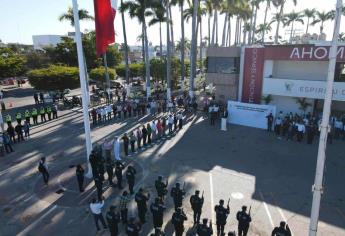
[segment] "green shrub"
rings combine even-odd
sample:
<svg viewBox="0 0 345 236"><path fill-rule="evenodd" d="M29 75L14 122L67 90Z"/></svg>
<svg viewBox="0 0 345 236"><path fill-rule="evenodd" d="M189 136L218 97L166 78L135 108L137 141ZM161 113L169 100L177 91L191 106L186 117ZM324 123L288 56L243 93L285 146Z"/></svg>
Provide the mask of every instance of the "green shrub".
<svg viewBox="0 0 345 236"><path fill-rule="evenodd" d="M106 78L105 67L97 67L99 68L92 69L89 74L90 78L99 82L103 82L102 83L106 81ZM108 68L109 79L111 80L115 80L115 78L116 74L114 69Z"/></svg>
<svg viewBox="0 0 345 236"><path fill-rule="evenodd" d="M74 89L80 86L79 77L79 71L77 67L72 67L52 65L46 68L32 70L27 73L30 83L35 89L39 90L43 90L52 91L57 90L61 91L65 89Z"/></svg>

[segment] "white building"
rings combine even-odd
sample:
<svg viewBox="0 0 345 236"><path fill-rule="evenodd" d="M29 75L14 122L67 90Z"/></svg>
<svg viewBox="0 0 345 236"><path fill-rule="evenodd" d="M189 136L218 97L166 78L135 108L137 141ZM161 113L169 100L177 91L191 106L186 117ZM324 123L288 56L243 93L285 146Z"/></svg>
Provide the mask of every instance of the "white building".
<svg viewBox="0 0 345 236"><path fill-rule="evenodd" d="M66 37L67 36L59 35L33 35L32 37L34 49L37 50L42 50L46 47L54 47L59 43L61 42L62 37Z"/></svg>
<svg viewBox="0 0 345 236"><path fill-rule="evenodd" d="M326 88L326 84L328 69L328 59L330 46L325 44L321 45L286 45L243 48L244 55L242 59L243 72L240 78L240 84L243 88L241 101L251 103L264 103L262 97L270 95L272 99L270 105L276 105L278 111L282 111L285 113L291 112L300 114L306 112L314 112L318 114L322 112ZM332 111L335 113L340 113L345 111L345 46L339 46L335 74L335 80L333 94ZM301 104L302 99L306 105L306 109L302 109Z"/></svg>

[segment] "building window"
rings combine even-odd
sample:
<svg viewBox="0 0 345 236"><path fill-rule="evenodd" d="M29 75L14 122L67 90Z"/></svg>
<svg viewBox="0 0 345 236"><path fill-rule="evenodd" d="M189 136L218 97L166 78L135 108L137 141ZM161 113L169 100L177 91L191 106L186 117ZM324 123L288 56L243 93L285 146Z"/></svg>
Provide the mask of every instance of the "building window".
<svg viewBox="0 0 345 236"><path fill-rule="evenodd" d="M335 72L334 81L337 82L345 82L345 63L337 63L336 65Z"/></svg>
<svg viewBox="0 0 345 236"><path fill-rule="evenodd" d="M230 74L239 74L239 67L240 61L238 57L207 57L207 73L211 73Z"/></svg>

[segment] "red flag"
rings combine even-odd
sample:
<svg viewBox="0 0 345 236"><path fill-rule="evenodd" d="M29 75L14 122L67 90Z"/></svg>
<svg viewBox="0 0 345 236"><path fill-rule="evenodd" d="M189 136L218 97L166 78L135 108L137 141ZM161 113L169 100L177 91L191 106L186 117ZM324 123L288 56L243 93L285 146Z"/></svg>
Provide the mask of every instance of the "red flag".
<svg viewBox="0 0 345 236"><path fill-rule="evenodd" d="M108 45L115 42L114 19L116 14L117 0L94 0L95 21L96 37L96 46L97 56L100 56L106 52Z"/></svg>

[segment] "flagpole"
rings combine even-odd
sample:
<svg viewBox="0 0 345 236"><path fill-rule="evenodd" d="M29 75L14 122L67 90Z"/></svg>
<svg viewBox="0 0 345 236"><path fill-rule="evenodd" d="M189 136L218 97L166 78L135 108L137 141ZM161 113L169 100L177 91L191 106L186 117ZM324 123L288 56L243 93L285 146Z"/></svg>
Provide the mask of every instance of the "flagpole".
<svg viewBox="0 0 345 236"><path fill-rule="evenodd" d="M323 113L322 117L320 138L319 142L318 151L316 171L314 184L312 188L313 192L313 199L312 204L310 221L309 236L317 236L317 231L319 215L321 196L323 192L323 184L324 168L326 157L326 150L327 138L329 130L329 121L331 109L331 105L333 92L334 74L337 57L337 46L338 42L339 32L341 17L342 4L342 0L337 0L336 10L335 21L332 44L329 53L329 62L327 82L326 92L323 109Z"/></svg>
<svg viewBox="0 0 345 236"><path fill-rule="evenodd" d="M91 166L89 162L89 157L91 153L92 147L90 128L90 124L88 110L86 84L85 66L83 56L83 52L81 36L79 22L78 5L77 0L72 0L73 6L73 11L75 26L75 39L77 47L78 62L81 88L82 100L83 115L84 125L85 136L87 160L88 167L88 171L86 175L84 175L91 178L92 176Z"/></svg>
<svg viewBox="0 0 345 236"><path fill-rule="evenodd" d="M107 86L106 84L107 87L108 101L110 101L110 81L109 77L108 68L107 62L106 51L103 55L103 57L105 69L106 82Z"/></svg>

